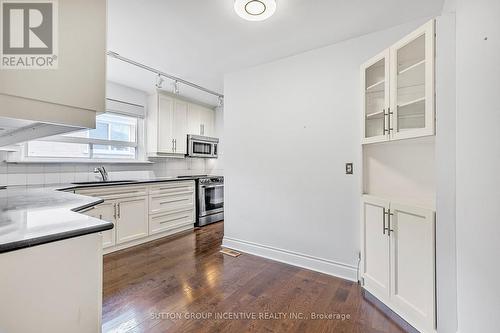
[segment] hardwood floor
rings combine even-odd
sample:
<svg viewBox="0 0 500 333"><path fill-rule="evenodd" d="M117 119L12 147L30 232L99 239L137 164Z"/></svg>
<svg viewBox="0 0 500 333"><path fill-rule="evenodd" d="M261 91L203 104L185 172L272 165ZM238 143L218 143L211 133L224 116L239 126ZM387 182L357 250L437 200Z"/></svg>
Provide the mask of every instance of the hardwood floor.
<svg viewBox="0 0 500 333"><path fill-rule="evenodd" d="M160 240L104 256L103 332L350 332L405 332L400 327L364 298L358 284L326 275L246 254L234 258L219 253L223 232L223 223L221 222L176 237ZM313 314L340 315L344 318L312 319Z"/></svg>

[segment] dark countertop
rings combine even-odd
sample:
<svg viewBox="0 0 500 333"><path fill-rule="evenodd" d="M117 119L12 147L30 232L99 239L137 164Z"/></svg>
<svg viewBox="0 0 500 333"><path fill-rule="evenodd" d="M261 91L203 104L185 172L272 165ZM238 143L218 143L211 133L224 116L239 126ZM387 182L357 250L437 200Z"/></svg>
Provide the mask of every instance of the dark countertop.
<svg viewBox="0 0 500 333"><path fill-rule="evenodd" d="M99 198L84 196L64 191L82 188L106 186L115 186L163 182L187 180L196 180L200 176L176 178L172 177L138 180L116 183L110 182L98 184L89 184L81 185L69 184L51 185L47 187L7 187L7 189L0 189L0 253L16 250L33 246L112 229L114 227L113 223L94 218L77 212L104 202Z"/></svg>

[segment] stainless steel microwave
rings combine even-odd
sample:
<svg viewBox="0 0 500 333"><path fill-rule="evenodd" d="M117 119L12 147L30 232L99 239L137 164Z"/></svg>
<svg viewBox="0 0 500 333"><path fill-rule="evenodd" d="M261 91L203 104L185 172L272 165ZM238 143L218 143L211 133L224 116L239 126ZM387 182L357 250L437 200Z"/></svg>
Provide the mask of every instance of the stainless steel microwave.
<svg viewBox="0 0 500 333"><path fill-rule="evenodd" d="M209 137L194 135L188 135L187 138L188 147L187 154L188 157L209 158L218 158L218 148L219 138L213 138Z"/></svg>

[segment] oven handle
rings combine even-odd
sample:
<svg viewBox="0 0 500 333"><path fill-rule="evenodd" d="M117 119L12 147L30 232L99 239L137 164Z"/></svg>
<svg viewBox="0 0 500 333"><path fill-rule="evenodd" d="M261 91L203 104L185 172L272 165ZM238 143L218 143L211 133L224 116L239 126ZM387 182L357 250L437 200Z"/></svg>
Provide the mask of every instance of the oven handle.
<svg viewBox="0 0 500 333"><path fill-rule="evenodd" d="M222 187L225 185L223 184L218 184L216 185L201 185L201 188L211 188Z"/></svg>

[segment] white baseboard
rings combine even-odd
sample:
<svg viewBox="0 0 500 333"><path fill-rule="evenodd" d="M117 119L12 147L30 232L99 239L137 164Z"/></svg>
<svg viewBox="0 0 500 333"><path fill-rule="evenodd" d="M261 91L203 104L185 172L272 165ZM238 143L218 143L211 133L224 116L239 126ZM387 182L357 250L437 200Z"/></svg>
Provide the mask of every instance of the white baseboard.
<svg viewBox="0 0 500 333"><path fill-rule="evenodd" d="M356 282L357 276L357 268L354 266L308 255L303 254L268 246L246 241L236 239L224 236L222 246L224 247L265 258L304 268Z"/></svg>

